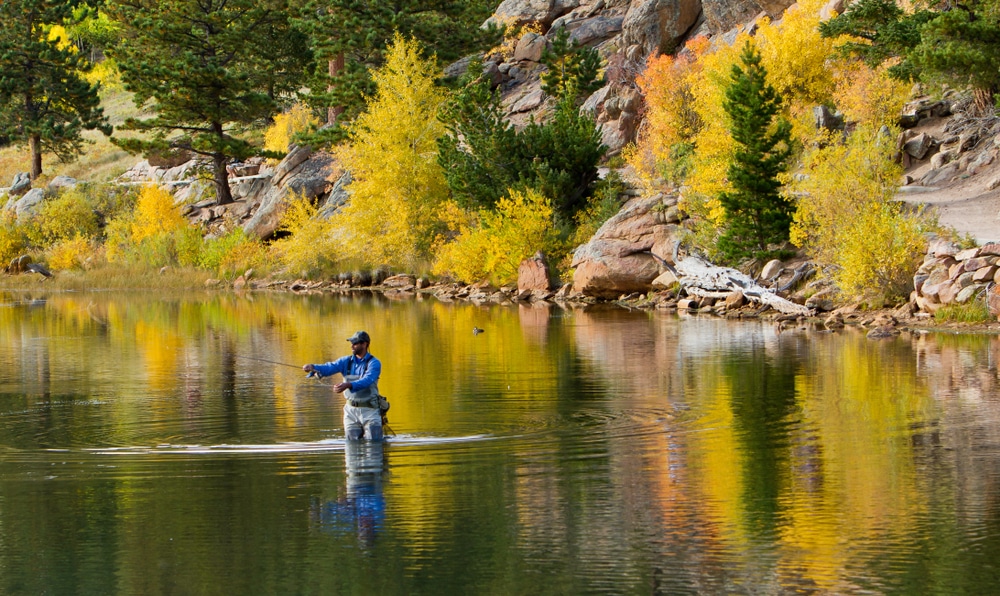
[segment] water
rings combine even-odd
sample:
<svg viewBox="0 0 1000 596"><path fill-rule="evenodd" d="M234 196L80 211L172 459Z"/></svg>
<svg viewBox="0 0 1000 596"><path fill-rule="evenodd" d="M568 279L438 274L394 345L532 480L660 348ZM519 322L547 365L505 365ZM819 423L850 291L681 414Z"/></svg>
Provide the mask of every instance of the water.
<svg viewBox="0 0 1000 596"><path fill-rule="evenodd" d="M609 309L478 305L360 296L110 293L0 294L0 594L771 594L996 593L1000 591L1000 413L997 337L906 334L896 340L871 341L859 332L780 331L771 324ZM385 368L379 387L391 398L390 424L396 435L384 444L344 444L339 401L326 381L307 379L298 367L348 354L348 335L365 328Z"/></svg>

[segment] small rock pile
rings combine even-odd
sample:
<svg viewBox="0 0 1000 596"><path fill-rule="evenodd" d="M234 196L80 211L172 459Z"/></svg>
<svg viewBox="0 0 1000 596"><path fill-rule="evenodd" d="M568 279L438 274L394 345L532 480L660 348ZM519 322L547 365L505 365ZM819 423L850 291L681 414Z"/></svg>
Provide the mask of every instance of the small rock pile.
<svg viewBox="0 0 1000 596"><path fill-rule="evenodd" d="M926 257L914 276L914 289L913 298L920 309L931 314L947 305L967 303L987 290L989 286L1000 281L1000 243L989 243L979 247L962 250L956 244L940 238L931 241Z"/></svg>

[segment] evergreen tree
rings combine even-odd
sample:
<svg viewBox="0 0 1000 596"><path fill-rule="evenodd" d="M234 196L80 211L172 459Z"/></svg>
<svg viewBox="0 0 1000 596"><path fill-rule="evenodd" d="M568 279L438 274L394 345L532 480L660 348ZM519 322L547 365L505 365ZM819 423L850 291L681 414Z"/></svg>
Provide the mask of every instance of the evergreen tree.
<svg viewBox="0 0 1000 596"><path fill-rule="evenodd" d="M586 201L597 177L597 165L606 151L593 117L578 110L577 101L580 96L578 83L588 87L594 82L575 76L562 78L562 83L552 86L560 92L554 114L543 124L532 120L522 131L517 131L504 119L499 90L492 89L479 64L473 64L463 86L446 105L441 116L449 134L439 139L439 159L454 197L463 207L492 208L511 189L523 190L536 189L550 199L557 214L563 221L569 222Z"/></svg>
<svg viewBox="0 0 1000 596"><path fill-rule="evenodd" d="M551 42L545 49L541 57L541 63L548 68L541 76L542 90L552 96L566 97L572 88L574 94L585 98L605 84L599 77L601 62L600 56L596 49L577 45L570 37L566 29L560 29Z"/></svg>
<svg viewBox="0 0 1000 596"><path fill-rule="evenodd" d="M440 61L447 63L484 47L498 35L494 28L481 29L480 25L492 12L496 4L494 0L398 0L391 2L376 0L306 0L301 3L301 27L309 34L316 61L308 85L307 102L315 108L327 111L328 124L334 125L319 132L311 141L318 143L340 141L345 134L341 124L353 120L364 107L364 97L374 93L371 71L384 63L386 49L396 32L416 40Z"/></svg>
<svg viewBox="0 0 1000 596"><path fill-rule="evenodd" d="M442 109L440 118L449 133L438 139L438 157L452 195L459 204L470 209L492 208L508 189L517 184L522 173L530 170L530 158L526 159L515 129L504 118L499 89L493 89L489 79L482 75L482 63L473 61L461 86Z"/></svg>
<svg viewBox="0 0 1000 596"><path fill-rule="evenodd" d="M136 104L152 110L156 115L149 119L129 119L121 128L150 134L142 138L118 138L115 143L133 153L168 153L181 149L212 158L215 187L219 204L232 202L226 167L227 161L266 153L237 134L246 128L271 118L279 108L278 99L297 90L310 60L305 37L290 25L288 4L283 0L110 0L106 9L125 31L122 41L113 51L126 88L134 93ZM180 134L168 139L170 133Z"/></svg>
<svg viewBox="0 0 1000 596"><path fill-rule="evenodd" d="M726 212L726 227L718 241L718 249L731 262L750 256L766 256L770 245L788 241L794 206L780 195L781 183L777 176L787 170L791 152L791 124L780 115L782 99L767 81L766 69L762 66L760 54L749 41L741 53L741 63L733 66L730 85L726 89L723 106L731 121L730 132L736 144L734 158L727 170L727 175L733 191L720 194L719 200Z"/></svg>
<svg viewBox="0 0 1000 596"><path fill-rule="evenodd" d="M86 3L81 0L3 0L0 4L0 86L0 137L28 143L31 155L30 178L35 179L42 174L42 152L48 150L64 160L72 159L81 153L83 144L82 131L96 129L111 135L111 129L99 104L98 85L92 85L81 77L90 65L74 46L48 36L51 25L71 25L76 19L75 10Z"/></svg>
<svg viewBox="0 0 1000 596"><path fill-rule="evenodd" d="M996 56L1000 55L1000 4L995 0L974 0L957 4L939 4L940 10L917 10L907 14L891 0L859 0L840 15L821 24L820 31L825 38L848 34L864 41L848 41L839 46L844 53L861 56L870 66L876 66L891 60L888 71L892 76L904 80L922 80L928 82L944 82L962 87L969 86L975 92L977 106L981 109L992 108L994 94L1000 87L1000 71L996 67Z"/></svg>

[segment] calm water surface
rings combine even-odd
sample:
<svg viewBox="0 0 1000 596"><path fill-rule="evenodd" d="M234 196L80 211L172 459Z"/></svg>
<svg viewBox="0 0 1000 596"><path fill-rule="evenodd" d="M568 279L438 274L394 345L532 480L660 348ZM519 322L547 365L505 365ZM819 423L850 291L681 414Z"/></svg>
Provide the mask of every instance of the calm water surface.
<svg viewBox="0 0 1000 596"><path fill-rule="evenodd" d="M776 331L773 324L608 309L576 310L331 296L117 293L0 294L0 594L771 594L1000 593L1000 405L997 337L911 334L873 342L859 332ZM391 399L390 424L396 435L384 444L344 444L340 401L327 381L306 380L298 366L348 354L347 336L365 328L385 368L380 386Z"/></svg>

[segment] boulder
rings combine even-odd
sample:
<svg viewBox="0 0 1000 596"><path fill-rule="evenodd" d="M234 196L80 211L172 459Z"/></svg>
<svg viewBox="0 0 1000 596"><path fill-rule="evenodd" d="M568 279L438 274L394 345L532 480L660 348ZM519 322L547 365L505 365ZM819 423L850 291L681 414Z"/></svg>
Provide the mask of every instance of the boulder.
<svg viewBox="0 0 1000 596"><path fill-rule="evenodd" d="M903 145L903 151L912 157L919 160L925 157L933 145L933 138L925 133L920 133L906 141Z"/></svg>
<svg viewBox="0 0 1000 596"><path fill-rule="evenodd" d="M673 50L696 22L701 13L701 3L697 0L633 0L629 6L621 25L623 42L627 45L637 45L641 47L643 55L664 53Z"/></svg>
<svg viewBox="0 0 1000 596"><path fill-rule="evenodd" d="M557 17L568 12L579 5L578 0L503 0L491 17L487 20L486 24L507 24L515 26L519 26L531 23L538 23L547 29Z"/></svg>
<svg viewBox="0 0 1000 596"><path fill-rule="evenodd" d="M649 291L653 280L662 272L657 258L666 260L663 255L669 255L672 249L672 240L677 232L677 226L658 223L653 208L664 203L659 195L655 197L632 199L614 216L602 225L589 242L577 248L571 265L575 270L572 291L589 296L604 298L615 298L624 293Z"/></svg>
<svg viewBox="0 0 1000 596"><path fill-rule="evenodd" d="M18 221L21 222L37 213L39 207L46 197L44 189L36 188L30 190L14 203L13 208L16 214Z"/></svg>
<svg viewBox="0 0 1000 596"><path fill-rule="evenodd" d="M48 191L55 193L63 189L75 187L78 183L77 179L63 175L59 175L52 179L47 186Z"/></svg>
<svg viewBox="0 0 1000 596"><path fill-rule="evenodd" d="M542 253L538 252L532 257L524 260L519 264L518 275L517 288L519 292L539 290L544 291L549 291L553 289L553 285L551 281L549 268Z"/></svg>
<svg viewBox="0 0 1000 596"><path fill-rule="evenodd" d="M514 51L513 58L514 61L520 61L524 60L534 62L539 62L548 42L545 36L536 33L530 32L522 36L518 42Z"/></svg>
<svg viewBox="0 0 1000 596"><path fill-rule="evenodd" d="M259 205L251 218L242 226L246 233L262 239L270 238L277 230L282 216L292 198L303 197L308 200L313 200L327 193L332 185L330 178L334 175L335 165L333 158L330 154L323 152L316 153L292 150L277 168L272 180L272 184L266 187L260 195L246 198L248 203Z"/></svg>
<svg viewBox="0 0 1000 596"><path fill-rule="evenodd" d="M11 185L7 190L8 196L12 197L21 196L28 192L31 188L31 181L30 174L26 172L20 172L14 176Z"/></svg>

